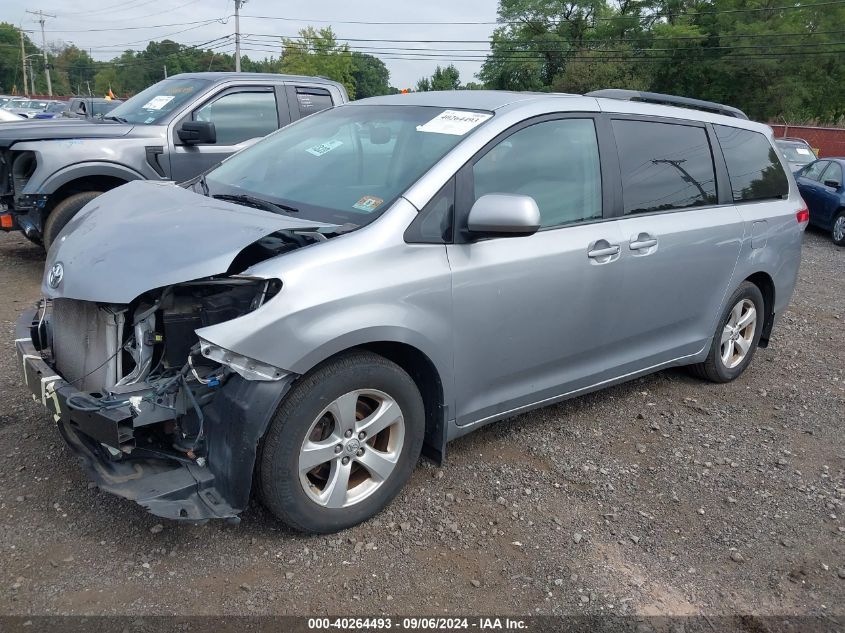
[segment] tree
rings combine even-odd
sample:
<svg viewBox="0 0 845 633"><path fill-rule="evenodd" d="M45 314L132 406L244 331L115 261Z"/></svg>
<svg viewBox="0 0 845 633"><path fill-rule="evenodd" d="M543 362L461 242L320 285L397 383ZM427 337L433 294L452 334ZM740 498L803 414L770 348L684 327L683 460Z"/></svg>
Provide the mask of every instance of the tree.
<svg viewBox="0 0 845 633"><path fill-rule="evenodd" d="M352 76L355 88L355 96L359 99L388 94L390 93L389 76L389 71L383 62L374 56L353 51L352 56L353 69Z"/></svg>
<svg viewBox="0 0 845 633"><path fill-rule="evenodd" d="M355 98L355 85L353 75L353 60L348 44L339 45L330 26L317 30L311 27L299 31L299 39L282 38L283 51L280 68L286 73L326 77L342 83L348 92L350 99Z"/></svg>
<svg viewBox="0 0 845 633"><path fill-rule="evenodd" d="M491 37L491 51L477 76L488 88L518 90L545 90L581 92L608 87L642 89L716 101L742 108L752 119L773 120L783 117L790 121L834 122L845 115L845 69L837 34L845 30L845 5L796 4L787 10L760 10L761 5L743 0L710 0L706 2L682 0L575 0L560 2L543 0L500 0L498 13L500 24Z"/></svg>
<svg viewBox="0 0 845 633"><path fill-rule="evenodd" d="M421 78L417 83L416 89L420 92L427 91L450 90L456 90L461 88L459 71L451 64L443 69L438 65L430 78Z"/></svg>
<svg viewBox="0 0 845 633"><path fill-rule="evenodd" d="M0 91L9 93L15 89L19 95L24 93L20 47L20 32L18 28L11 24L4 22L0 22ZM37 55L40 51L25 33L24 38L26 55ZM43 68L43 60L33 58L34 66L37 72Z"/></svg>

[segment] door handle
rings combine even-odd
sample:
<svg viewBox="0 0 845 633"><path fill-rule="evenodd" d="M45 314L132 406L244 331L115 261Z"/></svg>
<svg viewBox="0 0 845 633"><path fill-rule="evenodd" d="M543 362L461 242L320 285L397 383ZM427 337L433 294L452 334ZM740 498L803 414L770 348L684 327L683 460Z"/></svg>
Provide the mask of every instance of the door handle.
<svg viewBox="0 0 845 633"><path fill-rule="evenodd" d="M595 248L587 252L588 257L595 259L596 258L607 257L611 256L616 255L620 252L620 248L618 245L616 245L600 248Z"/></svg>
<svg viewBox="0 0 845 633"><path fill-rule="evenodd" d="M630 241L629 246L630 250L646 250L658 245L658 239L647 233L640 233L640 234L633 236Z"/></svg>

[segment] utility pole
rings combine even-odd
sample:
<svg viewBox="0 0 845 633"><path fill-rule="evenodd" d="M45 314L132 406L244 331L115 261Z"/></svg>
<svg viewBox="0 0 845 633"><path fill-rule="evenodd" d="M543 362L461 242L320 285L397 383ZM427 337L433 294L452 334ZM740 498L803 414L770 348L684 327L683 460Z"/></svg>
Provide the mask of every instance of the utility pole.
<svg viewBox="0 0 845 633"><path fill-rule="evenodd" d="M164 73L164 78L166 79L168 78L167 69L166 63L163 67Z"/></svg>
<svg viewBox="0 0 845 633"><path fill-rule="evenodd" d="M45 22L45 16L54 18L57 16L50 14L45 14L42 10L34 11L26 10L26 12L34 15L38 15L42 33L42 46L45 68L45 72L48 91L48 95L52 97L53 96L50 72L46 43L46 37L44 28Z"/></svg>
<svg viewBox="0 0 845 633"><path fill-rule="evenodd" d="M24 40L24 33L23 29L20 29L20 38L21 52L23 75L23 90L24 96L28 96L27 76L26 67L26 58Z"/></svg>
<svg viewBox="0 0 845 633"><path fill-rule="evenodd" d="M241 72L240 36L239 17L239 10L247 0L234 0L235 6L235 72Z"/></svg>

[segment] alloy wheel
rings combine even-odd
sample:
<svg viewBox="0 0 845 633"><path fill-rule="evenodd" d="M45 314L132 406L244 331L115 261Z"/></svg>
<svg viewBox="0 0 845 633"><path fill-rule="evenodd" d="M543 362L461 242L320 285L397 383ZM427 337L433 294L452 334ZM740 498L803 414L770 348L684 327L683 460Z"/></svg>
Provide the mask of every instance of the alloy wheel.
<svg viewBox="0 0 845 633"><path fill-rule="evenodd" d="M757 312L754 303L749 299L743 299L734 306L724 327L721 338L721 360L726 368L732 369L741 364L748 354L755 337L757 321Z"/></svg>
<svg viewBox="0 0 845 633"><path fill-rule="evenodd" d="M839 216L836 220L834 224L832 233L833 235L833 239L837 242L841 242L845 241L845 214Z"/></svg>
<svg viewBox="0 0 845 633"><path fill-rule="evenodd" d="M373 389L361 389L344 394L333 401L320 413L311 425L300 449L298 464L300 483L311 500L326 508L342 508L358 503L372 494L388 479L398 463L404 442L405 426L402 410L394 399L384 392Z"/></svg>

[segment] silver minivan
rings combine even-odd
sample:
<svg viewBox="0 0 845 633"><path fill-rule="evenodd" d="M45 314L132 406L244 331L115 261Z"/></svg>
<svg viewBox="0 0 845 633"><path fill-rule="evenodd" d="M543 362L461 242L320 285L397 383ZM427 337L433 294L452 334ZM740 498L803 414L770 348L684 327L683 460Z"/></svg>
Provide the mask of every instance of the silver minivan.
<svg viewBox="0 0 845 633"><path fill-rule="evenodd" d="M253 490L279 519L300 530L329 533L365 521L389 503L407 481L421 453L442 462L448 441L498 420L672 366L687 365L703 379L723 383L741 376L789 303L796 280L808 212L768 128L723 105L647 93L608 90L583 96L467 91L388 96L351 103L303 118L183 185L135 181L95 198L65 227L48 253L40 305L19 320L17 346L28 385L100 488L140 503L156 515L195 522L217 517L237 521Z"/></svg>

